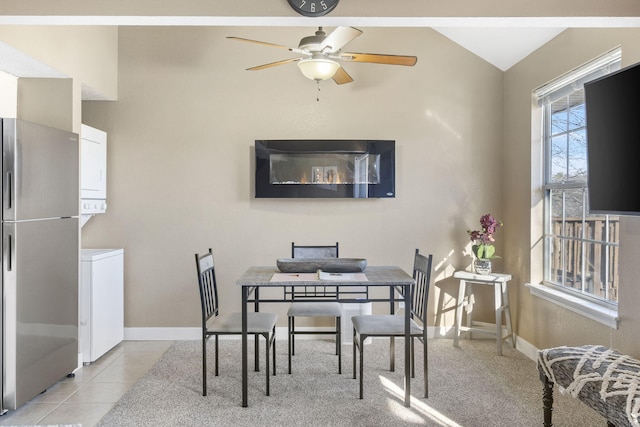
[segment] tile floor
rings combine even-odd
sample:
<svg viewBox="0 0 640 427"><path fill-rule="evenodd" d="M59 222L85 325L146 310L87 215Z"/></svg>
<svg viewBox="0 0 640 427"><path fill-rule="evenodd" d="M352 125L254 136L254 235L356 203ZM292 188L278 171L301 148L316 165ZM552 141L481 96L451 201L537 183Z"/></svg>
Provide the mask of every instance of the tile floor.
<svg viewBox="0 0 640 427"><path fill-rule="evenodd" d="M17 425L30 425L80 424L84 427L94 426L136 381L148 371L171 345L173 341L124 341L92 364L86 365L77 370L74 378L65 378L21 407L0 417L0 426Z"/></svg>

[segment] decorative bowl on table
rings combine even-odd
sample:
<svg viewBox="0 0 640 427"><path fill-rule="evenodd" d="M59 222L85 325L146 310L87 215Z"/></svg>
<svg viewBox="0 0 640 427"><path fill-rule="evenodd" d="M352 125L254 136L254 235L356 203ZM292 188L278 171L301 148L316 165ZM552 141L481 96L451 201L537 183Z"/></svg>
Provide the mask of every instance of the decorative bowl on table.
<svg viewBox="0 0 640 427"><path fill-rule="evenodd" d="M277 260L277 266L280 271L284 273L314 273L318 270L334 273L349 273L362 272L366 269L367 263L367 259L351 258L283 258Z"/></svg>

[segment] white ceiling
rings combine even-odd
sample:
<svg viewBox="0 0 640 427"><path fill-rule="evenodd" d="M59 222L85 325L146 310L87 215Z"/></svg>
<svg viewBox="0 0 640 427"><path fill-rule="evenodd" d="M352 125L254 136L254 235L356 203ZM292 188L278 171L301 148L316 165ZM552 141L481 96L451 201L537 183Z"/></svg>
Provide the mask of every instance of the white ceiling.
<svg viewBox="0 0 640 427"><path fill-rule="evenodd" d="M492 64L503 71L507 70L566 29L567 28L509 28L505 27L483 28L439 27L434 29L456 43Z"/></svg>

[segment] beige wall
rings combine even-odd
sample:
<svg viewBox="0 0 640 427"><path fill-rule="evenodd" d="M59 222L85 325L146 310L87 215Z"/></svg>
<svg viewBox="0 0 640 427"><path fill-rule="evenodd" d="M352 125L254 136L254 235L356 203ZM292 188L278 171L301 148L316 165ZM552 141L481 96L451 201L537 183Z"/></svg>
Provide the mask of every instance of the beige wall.
<svg viewBox="0 0 640 427"><path fill-rule="evenodd" d="M516 2L500 0L460 0L453 2L433 0L405 0L398 2L361 0L341 1L331 15L337 17L402 17L410 19L414 17L472 17L476 16L511 17L580 16L584 17L613 16L637 16L639 7L635 0L618 0L614 3L597 0L541 0L534 2ZM283 0L238 0L223 2L204 0L161 1L157 0L116 1L106 2L102 0L59 0L55 2L48 0L31 0L27 2L18 0L4 0L1 15L22 17L34 15L39 16L65 17L64 21L69 22L69 17L80 16L121 16L125 15L149 17L158 16L233 17L288 17L301 18ZM382 20L382 25L389 25ZM480 26L485 24L479 21Z"/></svg>
<svg viewBox="0 0 640 427"><path fill-rule="evenodd" d="M69 131L73 131L74 111L73 83L72 79L19 78L17 88L17 113L15 117L28 121ZM79 95L76 104L80 104Z"/></svg>
<svg viewBox="0 0 640 427"><path fill-rule="evenodd" d="M410 68L358 63L344 65L356 82L338 87L331 80L319 86L303 77L294 64L256 72L244 71L247 67L286 58L280 50L227 40L224 36L233 35L288 45L311 33L308 28L121 28L119 35L119 94L117 102L84 102L84 122L109 132L109 213L93 218L83 229L83 246L125 248L125 322L128 327L181 327L198 325L199 306L193 255L212 246L217 260L223 300L238 310L240 293L233 283L251 265L273 265L278 257L289 257L290 241L312 244L340 242L342 257L366 257L371 265L396 264L410 270L414 247L434 254L436 285L432 304L450 306L457 290L447 278L455 268L465 268L472 258L462 252L468 244L466 229L476 225L481 214L489 211L501 215L501 152L503 73L430 29L364 29L364 34L349 45L350 50L418 55L417 66ZM252 198L253 142L260 138L365 138L396 139L397 149L396 198L380 200L276 200ZM442 320L453 324L450 311Z"/></svg>
<svg viewBox="0 0 640 427"><path fill-rule="evenodd" d="M10 25L0 27L0 41L7 44L31 57L93 89L103 99L110 99L115 100L117 96L118 36L118 28L110 26L46 26Z"/></svg>
<svg viewBox="0 0 640 427"><path fill-rule="evenodd" d="M563 33L505 73L505 110L503 207L507 224L505 228L507 256L505 262L508 270L516 273L518 335L539 348L561 345L601 344L615 347L625 352L640 356L640 345L638 325L640 318L636 307L640 302L640 289L637 285L638 269L636 261L640 245L640 220L632 217L623 218L620 242L620 275L619 312L621 319L620 328L616 330L608 327L533 296L522 285L527 282L538 283L542 280L541 259L541 229L529 226L530 222L540 224L542 209L540 186L541 170L531 170L532 156L539 156L539 113L531 112L536 109L532 100L532 90L617 46L622 46L623 67L640 61L638 44L640 29L615 30L611 29L572 29Z"/></svg>

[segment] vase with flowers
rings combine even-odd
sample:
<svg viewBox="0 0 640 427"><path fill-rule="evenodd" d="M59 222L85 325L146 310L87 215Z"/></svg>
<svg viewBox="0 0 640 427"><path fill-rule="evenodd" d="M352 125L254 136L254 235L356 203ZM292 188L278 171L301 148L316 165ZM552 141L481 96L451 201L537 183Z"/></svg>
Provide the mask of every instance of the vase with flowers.
<svg viewBox="0 0 640 427"><path fill-rule="evenodd" d="M481 230L467 230L468 235L473 243L472 250L476 258L474 260L474 270L479 274L491 274L491 259L500 257L495 254L495 248L493 244L495 240L493 236L498 227L503 226L502 222L497 220L490 214L486 214L480 217Z"/></svg>

